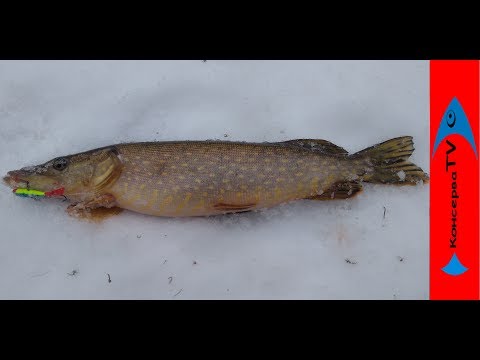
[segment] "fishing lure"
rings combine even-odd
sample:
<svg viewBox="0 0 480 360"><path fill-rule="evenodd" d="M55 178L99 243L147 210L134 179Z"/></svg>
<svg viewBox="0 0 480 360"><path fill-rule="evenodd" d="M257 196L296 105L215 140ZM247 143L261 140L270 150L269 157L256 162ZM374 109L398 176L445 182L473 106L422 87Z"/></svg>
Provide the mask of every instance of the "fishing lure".
<svg viewBox="0 0 480 360"><path fill-rule="evenodd" d="M38 198L45 197L45 192L40 191L36 190L26 189L22 188L18 188L13 190L13 193L18 196L25 197L34 198Z"/></svg>
<svg viewBox="0 0 480 360"><path fill-rule="evenodd" d="M36 199L46 197L55 197L57 196L64 197L63 192L64 194L64 188L62 188L48 192L45 192L37 190L22 188L15 188L17 189L13 189L13 193L18 196L32 198Z"/></svg>

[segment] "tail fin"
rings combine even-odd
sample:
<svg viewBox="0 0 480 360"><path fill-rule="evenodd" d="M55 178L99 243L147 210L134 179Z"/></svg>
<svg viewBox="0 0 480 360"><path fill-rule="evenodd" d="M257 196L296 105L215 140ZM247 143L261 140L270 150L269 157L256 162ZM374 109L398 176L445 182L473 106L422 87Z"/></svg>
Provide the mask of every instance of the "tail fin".
<svg viewBox="0 0 480 360"><path fill-rule="evenodd" d="M428 182L429 178L427 174L419 167L408 161L414 150L412 137L408 136L393 139L358 152L350 157L355 158L365 158L367 161L367 168L370 167L363 175L363 181L367 182L376 183L406 185L416 184L421 181Z"/></svg>

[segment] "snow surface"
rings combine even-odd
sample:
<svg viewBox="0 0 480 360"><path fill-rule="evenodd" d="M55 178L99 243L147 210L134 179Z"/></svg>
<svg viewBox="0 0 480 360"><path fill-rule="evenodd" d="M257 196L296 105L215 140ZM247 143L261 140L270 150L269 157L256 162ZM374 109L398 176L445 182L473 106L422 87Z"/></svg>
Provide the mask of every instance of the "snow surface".
<svg viewBox="0 0 480 360"><path fill-rule="evenodd" d="M428 250L429 186L395 187L370 185L355 199L335 202L300 201L263 212L212 218L176 219L157 218L126 212L99 224L76 221L65 213L66 204L56 201L37 201L15 197L7 187L0 185L0 298L7 299L426 299L428 295ZM412 160L429 172L428 61L192 61L0 61L0 173L43 162L52 158L124 141L228 139L247 141L278 141L299 138L317 138L329 140L353 152L394 137L412 134L417 147Z"/></svg>

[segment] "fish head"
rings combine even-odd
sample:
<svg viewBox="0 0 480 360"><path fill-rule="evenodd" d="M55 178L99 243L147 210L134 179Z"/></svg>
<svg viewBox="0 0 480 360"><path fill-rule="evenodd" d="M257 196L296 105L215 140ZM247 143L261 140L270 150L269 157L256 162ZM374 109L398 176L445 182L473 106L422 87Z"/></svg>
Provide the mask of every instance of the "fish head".
<svg viewBox="0 0 480 360"><path fill-rule="evenodd" d="M68 198L75 201L83 201L97 195L101 194L117 179L121 172L122 166L118 152L115 147L110 147L90 151L73 155L64 156L55 158L40 165L25 167L18 170L9 171L3 180L6 185L12 188L27 188L47 192L63 189L63 194Z"/></svg>

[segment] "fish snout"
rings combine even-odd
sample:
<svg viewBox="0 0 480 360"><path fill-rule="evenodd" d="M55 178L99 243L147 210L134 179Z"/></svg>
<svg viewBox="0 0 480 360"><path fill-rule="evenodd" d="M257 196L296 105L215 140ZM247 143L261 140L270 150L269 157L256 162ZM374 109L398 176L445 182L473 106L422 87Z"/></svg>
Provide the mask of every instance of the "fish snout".
<svg viewBox="0 0 480 360"><path fill-rule="evenodd" d="M8 175L6 176L4 176L2 180L3 180L4 184L7 184L5 185L10 186L11 181L11 177Z"/></svg>
<svg viewBox="0 0 480 360"><path fill-rule="evenodd" d="M3 177L3 180L6 185L12 187L24 187L28 185L28 181L23 179L24 178L28 176L27 172L26 172L22 170L17 170L13 171L8 171L7 176Z"/></svg>

